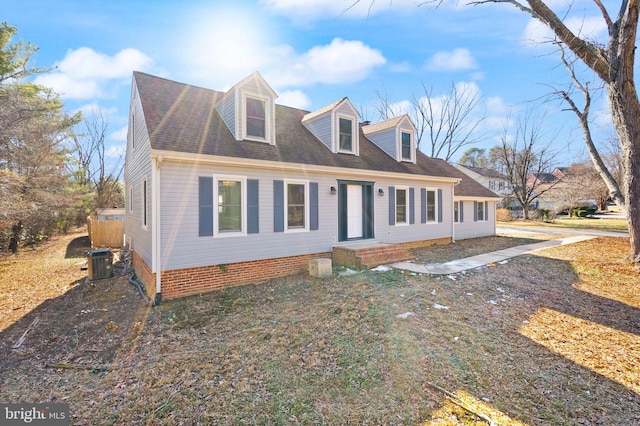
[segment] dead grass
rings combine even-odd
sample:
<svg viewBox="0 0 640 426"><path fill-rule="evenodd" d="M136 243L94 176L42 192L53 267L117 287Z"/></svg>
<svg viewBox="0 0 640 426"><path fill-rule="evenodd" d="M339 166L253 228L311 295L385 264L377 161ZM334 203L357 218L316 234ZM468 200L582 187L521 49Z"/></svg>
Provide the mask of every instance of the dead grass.
<svg viewBox="0 0 640 426"><path fill-rule="evenodd" d="M628 232L628 224L627 219L619 218L607 218L606 216L598 217L588 217L584 218L574 217L559 216L550 221L534 220L527 220L521 219L502 222L498 222L498 226L505 227L538 227L580 229L589 229L624 232Z"/></svg>
<svg viewBox="0 0 640 426"><path fill-rule="evenodd" d="M429 382L446 389L472 410L501 424L524 425L640 425L640 325L639 274L622 261L628 243L624 239L603 238L542 251L536 256L522 256L506 263L451 276L434 277L398 272L367 272L317 281L301 275L164 303L149 310L124 278L103 281L93 286L81 283L9 324L0 334L2 357L0 361L0 401L70 402L74 424L382 424L479 425L487 422L453 404ZM432 259L448 259L445 248L465 256L510 240L500 236L492 242L484 239L431 249L443 251ZM45 363L54 361L107 364L112 367L107 373L44 368ZM20 352L9 349L36 315L43 317L44 325L26 339Z"/></svg>

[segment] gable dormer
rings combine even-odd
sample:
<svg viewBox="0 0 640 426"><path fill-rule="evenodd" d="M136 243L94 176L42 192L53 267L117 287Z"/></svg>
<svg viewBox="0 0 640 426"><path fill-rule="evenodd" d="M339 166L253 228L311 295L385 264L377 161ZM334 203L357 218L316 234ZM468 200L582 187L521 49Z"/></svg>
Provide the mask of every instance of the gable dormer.
<svg viewBox="0 0 640 426"><path fill-rule="evenodd" d="M317 111L306 114L302 120L303 125L326 146L334 153L344 153L348 154L359 155L359 130L358 126L359 114L349 100L346 97Z"/></svg>
<svg viewBox="0 0 640 426"><path fill-rule="evenodd" d="M363 133L375 144L398 162L403 162L416 163L416 129L409 117L405 114L376 124L363 126Z"/></svg>
<svg viewBox="0 0 640 426"><path fill-rule="evenodd" d="M262 142L275 145L275 100L278 96L257 71L235 85L225 93L216 106L216 109L237 141L246 140Z"/></svg>

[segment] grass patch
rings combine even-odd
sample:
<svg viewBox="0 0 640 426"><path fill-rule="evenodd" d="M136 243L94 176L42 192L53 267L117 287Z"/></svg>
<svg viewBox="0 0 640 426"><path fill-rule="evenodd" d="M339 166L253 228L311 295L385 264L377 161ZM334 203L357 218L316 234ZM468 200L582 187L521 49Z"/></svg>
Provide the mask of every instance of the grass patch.
<svg viewBox="0 0 640 426"><path fill-rule="evenodd" d="M172 301L151 309L144 307L134 288L121 279L105 280L96 285L77 286L10 323L0 334L0 347L6 355L0 359L0 401L70 402L73 424L370 424L483 425L483 415L502 425L640 424L640 334L637 324L640 317L640 274L623 261L629 244L623 238L599 238L511 259L506 263L449 276L434 277L397 271L363 273L323 280L312 279L303 274ZM437 262L469 255L531 240L497 237L432 247ZM45 369L42 364L51 360L79 363L106 363L112 370L97 375L88 371ZM34 315L41 315L41 327L26 339L20 352L9 347L22 334ZM103 331L110 321L117 326L109 332ZM448 390L454 399L429 384ZM459 407L462 403L476 415ZM58 255L64 261L64 249Z"/></svg>

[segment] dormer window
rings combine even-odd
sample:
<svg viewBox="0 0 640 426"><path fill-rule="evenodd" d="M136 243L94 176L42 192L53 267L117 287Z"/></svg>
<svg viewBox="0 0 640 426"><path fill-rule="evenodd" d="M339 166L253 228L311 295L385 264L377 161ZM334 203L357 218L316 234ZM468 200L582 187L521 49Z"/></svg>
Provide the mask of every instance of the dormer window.
<svg viewBox="0 0 640 426"><path fill-rule="evenodd" d="M266 133L266 101L258 98L246 97L246 129L247 137L252 138L250 137L256 138L265 139Z"/></svg>
<svg viewBox="0 0 640 426"><path fill-rule="evenodd" d="M415 141L416 129L407 114L392 118L376 124L366 124L362 127L362 131L366 137L396 161L416 164L416 139Z"/></svg>
<svg viewBox="0 0 640 426"><path fill-rule="evenodd" d="M402 160L406 160L411 161L412 159L412 152L411 133L403 132L401 134L401 152Z"/></svg>
<svg viewBox="0 0 640 426"><path fill-rule="evenodd" d="M236 141L248 140L267 143L272 145L276 145L275 134L275 101L277 95L256 71L224 93L216 105L217 111Z"/></svg>
<svg viewBox="0 0 640 426"><path fill-rule="evenodd" d="M353 121L354 120L340 117L339 120L339 150L344 151L353 152Z"/></svg>

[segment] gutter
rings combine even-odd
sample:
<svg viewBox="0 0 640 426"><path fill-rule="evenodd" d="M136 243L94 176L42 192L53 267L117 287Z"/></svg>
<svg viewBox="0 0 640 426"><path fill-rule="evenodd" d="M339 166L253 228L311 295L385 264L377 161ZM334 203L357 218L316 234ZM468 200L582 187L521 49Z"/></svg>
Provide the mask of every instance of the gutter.
<svg viewBox="0 0 640 426"><path fill-rule="evenodd" d="M301 171L311 173L326 174L332 176L340 175L346 177L361 178L365 177L369 179L373 176L394 180L413 181L422 183L426 180L436 183L459 183L462 179L458 178L428 175L393 172L365 169L355 169L340 167L315 165L296 163L289 163L233 157L187 153L154 149L151 153L152 159L176 162L193 164L195 162L203 164L218 165L229 167L237 167L257 169L299 172Z"/></svg>
<svg viewBox="0 0 640 426"><path fill-rule="evenodd" d="M451 229L451 237L452 243L456 243L455 236L455 219L454 215L455 205L455 187L459 184L461 180L460 180L456 182L453 182L451 187L452 189L451 210L450 210L452 214Z"/></svg>

